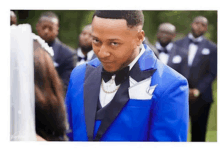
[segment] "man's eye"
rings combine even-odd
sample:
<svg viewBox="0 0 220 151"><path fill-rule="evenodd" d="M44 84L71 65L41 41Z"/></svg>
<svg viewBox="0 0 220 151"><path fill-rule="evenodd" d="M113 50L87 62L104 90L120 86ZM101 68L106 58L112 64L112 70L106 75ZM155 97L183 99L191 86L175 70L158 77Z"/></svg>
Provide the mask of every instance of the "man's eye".
<svg viewBox="0 0 220 151"><path fill-rule="evenodd" d="M117 46L119 44L116 42L111 42L112 47L113 46Z"/></svg>
<svg viewBox="0 0 220 151"><path fill-rule="evenodd" d="M95 39L93 39L94 44L95 43L99 43L99 40Z"/></svg>

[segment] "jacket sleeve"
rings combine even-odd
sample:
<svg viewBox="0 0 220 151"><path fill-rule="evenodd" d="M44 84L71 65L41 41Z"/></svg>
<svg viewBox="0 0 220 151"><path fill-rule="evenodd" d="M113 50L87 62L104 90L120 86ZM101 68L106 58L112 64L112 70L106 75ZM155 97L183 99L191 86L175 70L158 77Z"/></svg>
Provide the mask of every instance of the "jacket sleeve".
<svg viewBox="0 0 220 151"><path fill-rule="evenodd" d="M201 79L198 83L197 88L200 92L200 93L204 93L209 86L213 84L212 83L216 77L217 75L217 47L216 47L211 51L209 61L209 68L207 72L206 76L203 76L205 77Z"/></svg>
<svg viewBox="0 0 220 151"><path fill-rule="evenodd" d="M165 90L161 95L159 99L154 101L153 106L152 115L149 122L151 123L150 125L149 132L150 130L149 137L149 141L187 141L188 125L189 117L188 96L188 84L186 79L180 78L182 79L178 79L166 88L164 88Z"/></svg>

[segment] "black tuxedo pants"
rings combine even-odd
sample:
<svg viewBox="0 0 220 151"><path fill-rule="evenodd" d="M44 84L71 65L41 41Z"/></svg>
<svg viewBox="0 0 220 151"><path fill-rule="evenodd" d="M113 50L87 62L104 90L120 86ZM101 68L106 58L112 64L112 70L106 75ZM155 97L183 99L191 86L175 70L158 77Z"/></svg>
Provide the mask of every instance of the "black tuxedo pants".
<svg viewBox="0 0 220 151"><path fill-rule="evenodd" d="M211 103L209 103L203 100L199 97L197 100L190 100L189 105L189 110L191 122L191 141L194 142L204 142L206 137L207 126L208 116L209 118L209 113L211 105Z"/></svg>

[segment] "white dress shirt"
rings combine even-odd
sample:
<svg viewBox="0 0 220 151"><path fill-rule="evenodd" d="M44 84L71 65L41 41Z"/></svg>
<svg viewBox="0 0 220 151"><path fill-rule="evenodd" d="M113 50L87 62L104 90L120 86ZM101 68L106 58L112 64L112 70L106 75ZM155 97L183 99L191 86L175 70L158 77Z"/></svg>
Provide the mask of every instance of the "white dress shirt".
<svg viewBox="0 0 220 151"><path fill-rule="evenodd" d="M119 88L120 87L120 83L118 86L116 86L115 81L115 74L114 76L113 74L112 79L105 83L103 79L102 78L102 82L100 88L100 92L99 97L101 106L103 107L107 105L113 98L115 95L117 91L117 89L115 92L111 93L107 93L103 91L103 89L104 87L104 90L109 92L110 91L114 91L114 90ZM143 45L140 47L142 47L141 51L137 57L127 66L129 66L129 70L131 70L134 65L138 60L140 57L145 51L145 49ZM102 87L103 85L103 88Z"/></svg>
<svg viewBox="0 0 220 151"><path fill-rule="evenodd" d="M87 55L87 60L83 59L82 59L78 62L77 62L76 66L80 65L87 62L91 60L94 54L94 51L92 50L88 52ZM78 48L77 51L77 56L81 57L82 58L86 57L85 56L82 51L81 48Z"/></svg>
<svg viewBox="0 0 220 151"><path fill-rule="evenodd" d="M160 59L162 63L167 64L167 62L168 64L169 54L173 46L173 44L171 41L165 48L167 49L168 53L167 54L163 52L159 53L158 57L159 59L159 61ZM159 42L156 42L156 48L160 50L164 50L164 46L163 48Z"/></svg>
<svg viewBox="0 0 220 151"><path fill-rule="evenodd" d="M191 66L194 59L197 51L198 49L198 45L194 44L195 43L190 43L189 45L188 60L188 66ZM201 42L203 39L203 37L201 36L197 38L194 38L194 37L190 32L188 36L189 38L190 39L191 39L196 42L197 40L197 42Z"/></svg>

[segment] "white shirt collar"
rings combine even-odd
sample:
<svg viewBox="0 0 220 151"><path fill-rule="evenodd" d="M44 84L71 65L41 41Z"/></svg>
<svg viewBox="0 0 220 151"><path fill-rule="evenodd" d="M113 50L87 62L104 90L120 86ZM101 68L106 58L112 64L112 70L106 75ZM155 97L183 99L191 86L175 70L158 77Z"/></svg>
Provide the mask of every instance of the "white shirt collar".
<svg viewBox="0 0 220 151"><path fill-rule="evenodd" d="M143 45L143 44L139 47L141 47L141 50L139 54L128 66L129 66L129 70L131 70L134 65L145 51L145 49Z"/></svg>
<svg viewBox="0 0 220 151"><path fill-rule="evenodd" d="M189 39L191 39L196 42L201 42L203 40L203 36L201 36L196 38L191 34L193 33L189 33L188 36Z"/></svg>
<svg viewBox="0 0 220 151"><path fill-rule="evenodd" d="M77 56L84 58L85 56L82 52L81 48L79 47L77 50Z"/></svg>
<svg viewBox="0 0 220 151"><path fill-rule="evenodd" d="M168 52L170 52L173 46L173 42L170 42L165 48L166 48ZM156 44L156 48L162 50L164 50L164 47L162 47L160 43L157 41Z"/></svg>
<svg viewBox="0 0 220 151"><path fill-rule="evenodd" d="M79 47L77 50L77 56L81 57L82 58L86 57L85 56L82 52L81 48ZM94 51L92 50L88 52L87 55L87 60L91 60L92 57L94 53Z"/></svg>

